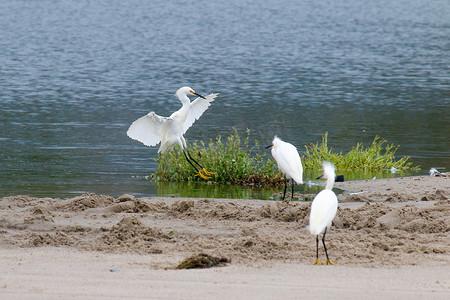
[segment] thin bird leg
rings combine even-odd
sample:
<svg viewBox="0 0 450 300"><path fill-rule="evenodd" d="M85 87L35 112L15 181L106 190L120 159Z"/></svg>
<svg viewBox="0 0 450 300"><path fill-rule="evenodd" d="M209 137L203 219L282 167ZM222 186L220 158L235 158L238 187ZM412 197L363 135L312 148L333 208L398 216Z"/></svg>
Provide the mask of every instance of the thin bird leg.
<svg viewBox="0 0 450 300"><path fill-rule="evenodd" d="M194 159L192 157L188 149L186 147L185 149L190 159L198 165L201 169L199 173L202 172L206 175L212 175L217 173L207 171L207 170ZM200 175L202 178L207 179L205 178L204 177ZM209 179L212 177L207 178Z"/></svg>
<svg viewBox="0 0 450 300"><path fill-rule="evenodd" d="M327 265L329 264L334 265L334 263L330 261L328 256L326 247L325 242L325 237L327 229L327 226L324 231L324 232L323 236L322 241L324 248L327 260L326 258L326 261L322 264Z"/></svg>
<svg viewBox="0 0 450 300"><path fill-rule="evenodd" d="M205 168L194 159L192 157L188 149L186 148L182 150L186 151L184 152L187 152L187 154L191 160L197 164L200 168L200 169L204 169Z"/></svg>
<svg viewBox="0 0 450 300"><path fill-rule="evenodd" d="M284 202L285 198L287 187L287 180L285 175L284 178L285 183L283 196L283 200Z"/></svg>
<svg viewBox="0 0 450 300"><path fill-rule="evenodd" d="M211 178L212 177L208 177L204 175L203 176L202 170L199 171L197 167L192 163L191 159L196 163L196 161L192 159L192 157L190 160L189 158L186 154L186 153L183 148L183 154L184 154L186 159L192 167L196 170L197 174L193 176L199 176L204 179L207 180Z"/></svg>
<svg viewBox="0 0 450 300"><path fill-rule="evenodd" d="M186 159L192 167L196 170L197 174L193 176L199 176L204 179L207 180L211 178L206 176L202 173L201 174L201 170L199 171L198 169L192 162L186 154L185 150L183 148L183 154L184 154Z"/></svg>
<svg viewBox="0 0 450 300"><path fill-rule="evenodd" d="M192 163L186 154L183 148L183 153L186 159L197 172L199 172L199 171L196 166Z"/></svg>
<svg viewBox="0 0 450 300"><path fill-rule="evenodd" d="M205 175L202 173L203 169L202 170L198 170L195 166L189 159L184 152L183 150L183 154L184 153L187 160L193 167L197 172L197 174L193 176L197 177L195 176L200 176L202 178L206 180L210 180L208 179L212 178Z"/></svg>
<svg viewBox="0 0 450 300"><path fill-rule="evenodd" d="M192 162L193 161L199 165L189 154L189 152L188 151L188 155L186 154L187 150L183 149L183 153L186 159L197 172L197 174L193 176L199 176L204 179L207 180L208 180L212 177L209 177L203 174L202 171L205 169L199 170L198 169ZM189 158L188 156L189 155Z"/></svg>
<svg viewBox="0 0 450 300"><path fill-rule="evenodd" d="M292 187L292 191L291 200L293 203L294 191L294 187L295 183L293 179L291 179Z"/></svg>
<svg viewBox="0 0 450 300"><path fill-rule="evenodd" d="M316 235L316 261L312 264L316 265L320 265L322 263L319 260L319 252L318 248L319 242L319 237L320 236Z"/></svg>

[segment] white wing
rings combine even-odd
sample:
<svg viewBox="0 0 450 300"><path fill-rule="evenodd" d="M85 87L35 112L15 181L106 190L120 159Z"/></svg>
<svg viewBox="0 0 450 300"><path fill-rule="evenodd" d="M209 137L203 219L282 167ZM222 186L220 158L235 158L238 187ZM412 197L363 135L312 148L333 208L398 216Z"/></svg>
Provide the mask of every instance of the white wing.
<svg viewBox="0 0 450 300"><path fill-rule="evenodd" d="M189 129L196 120L200 118L200 117L208 108L214 100L218 95L217 93L215 94L211 94L204 97L207 99L200 98L200 97L191 102L190 107L190 109L183 127L183 135Z"/></svg>
<svg viewBox="0 0 450 300"><path fill-rule="evenodd" d="M140 142L147 146L154 146L161 142L163 130L163 124L169 120L169 118L158 116L154 112L150 112L150 113L138 119L131 124L126 134L131 138Z"/></svg>

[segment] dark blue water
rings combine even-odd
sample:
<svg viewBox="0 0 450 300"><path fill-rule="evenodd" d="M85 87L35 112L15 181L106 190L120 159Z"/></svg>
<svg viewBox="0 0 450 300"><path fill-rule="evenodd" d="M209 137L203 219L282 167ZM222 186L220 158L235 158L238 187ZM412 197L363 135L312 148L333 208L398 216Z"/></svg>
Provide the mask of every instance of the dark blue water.
<svg viewBox="0 0 450 300"><path fill-rule="evenodd" d="M132 121L152 110L161 115L169 115L181 106L173 94L179 87L189 85L202 95L217 91L221 95L187 133L188 140L205 140L232 133L232 126L243 132L247 127L261 144L268 144L275 134L303 149L303 145L318 142L325 131L329 131L329 145L338 151L347 151L358 142L369 143L378 135L399 146L398 156L409 155L425 174L430 167L449 168L450 60L450 1L348 1L296 1L282 0L252 1L234 0L212 1L0 1L0 195L20 194L64 196L87 192L146 195L181 195L183 188L165 188L147 181L144 177L156 169L156 151L127 138L125 132ZM240 191L243 198L262 197L259 190ZM229 188L231 195L220 191L211 195L235 196L236 188ZM201 196L202 188L186 188Z"/></svg>

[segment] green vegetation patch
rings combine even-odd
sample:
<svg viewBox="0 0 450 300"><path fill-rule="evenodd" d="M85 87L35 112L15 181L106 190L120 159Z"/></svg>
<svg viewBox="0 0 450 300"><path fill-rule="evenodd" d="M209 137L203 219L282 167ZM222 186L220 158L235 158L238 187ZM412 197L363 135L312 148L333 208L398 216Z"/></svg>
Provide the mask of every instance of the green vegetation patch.
<svg viewBox="0 0 450 300"><path fill-rule="evenodd" d="M386 140L376 136L369 147L365 147L360 142L355 146L346 154L334 152L332 148L328 146L328 133L326 132L322 137L322 142L305 146L305 151L302 156L303 169L316 169L321 167L323 161L329 161L333 163L338 170L355 171L372 171L389 170L393 167L400 171L410 170L411 171L419 170L419 166L413 166L413 162L409 162L410 157L406 156L396 160L395 154L400 146L396 146L393 144L388 144Z"/></svg>
<svg viewBox="0 0 450 300"><path fill-rule="evenodd" d="M275 161L268 150L258 148L259 144L257 140L250 146L250 131L246 130L246 137L242 139L235 128L233 132L223 143L221 136L217 137L215 141L210 140L207 145L202 141L191 144L189 150L193 157L209 171L215 172L210 181L220 183L242 184L259 186L270 185L278 185L284 183L283 175L279 172ZM395 154L399 147L389 143L384 139L376 136L371 144L366 147L359 142L348 153L336 152L328 145L328 133L326 132L322 137L321 143L306 145L301 157L304 171L321 170L323 161L331 161L339 171L364 171L369 172L374 171L389 170L393 167L399 171L413 171L418 170L420 166L414 166L407 156L396 159ZM198 177L193 176L195 172L190 164L186 160L181 149L176 149L160 155L157 160L158 168L152 176L156 181L203 181Z"/></svg>
<svg viewBox="0 0 450 300"><path fill-rule="evenodd" d="M246 137L242 140L236 129L223 143L221 136L217 137L215 141L210 140L207 146L203 141L193 143L189 148L189 150L194 159L200 163L205 169L217 173L211 177L211 181L222 183L271 185L284 180L280 175L277 168L276 162L271 158L270 151L259 151L258 141L255 140L253 147L249 143L250 131L246 130ZM156 180L171 181L192 181L203 180L193 176L194 172L192 167L186 160L181 149L176 149L163 154L158 157L158 168L153 176Z"/></svg>

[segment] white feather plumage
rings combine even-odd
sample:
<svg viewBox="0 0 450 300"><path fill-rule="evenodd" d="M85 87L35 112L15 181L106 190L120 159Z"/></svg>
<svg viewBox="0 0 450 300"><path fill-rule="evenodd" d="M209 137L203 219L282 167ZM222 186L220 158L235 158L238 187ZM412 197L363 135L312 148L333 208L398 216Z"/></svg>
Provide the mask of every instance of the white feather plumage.
<svg viewBox="0 0 450 300"><path fill-rule="evenodd" d="M301 160L298 152L296 147L289 143L283 141L276 136L275 136L272 143L272 148L271 152L273 156L277 163L278 167L281 171L286 177L286 179L292 179L298 184L303 184L303 180L302 176L303 174L303 170Z"/></svg>
<svg viewBox="0 0 450 300"><path fill-rule="evenodd" d="M182 148L186 148L186 143L183 135L203 113L207 110L218 94L212 94L205 96L205 99L198 97L192 103L186 95L193 93L192 89L188 87L183 87L178 90L176 94L183 106L177 111L172 113L170 117L164 117L157 115L154 111L138 119L132 123L127 132L129 137L142 143L147 146L154 146L161 142L158 152L164 152L178 145Z"/></svg>
<svg viewBox="0 0 450 300"><path fill-rule="evenodd" d="M335 178L335 168L332 164L328 162L323 162L324 172L324 176L327 180L326 188L322 191L317 194L312 203L311 208L309 229L311 234L316 235L323 233L325 229L330 227L335 216L337 211L338 203L337 196L332 190L334 184Z"/></svg>

